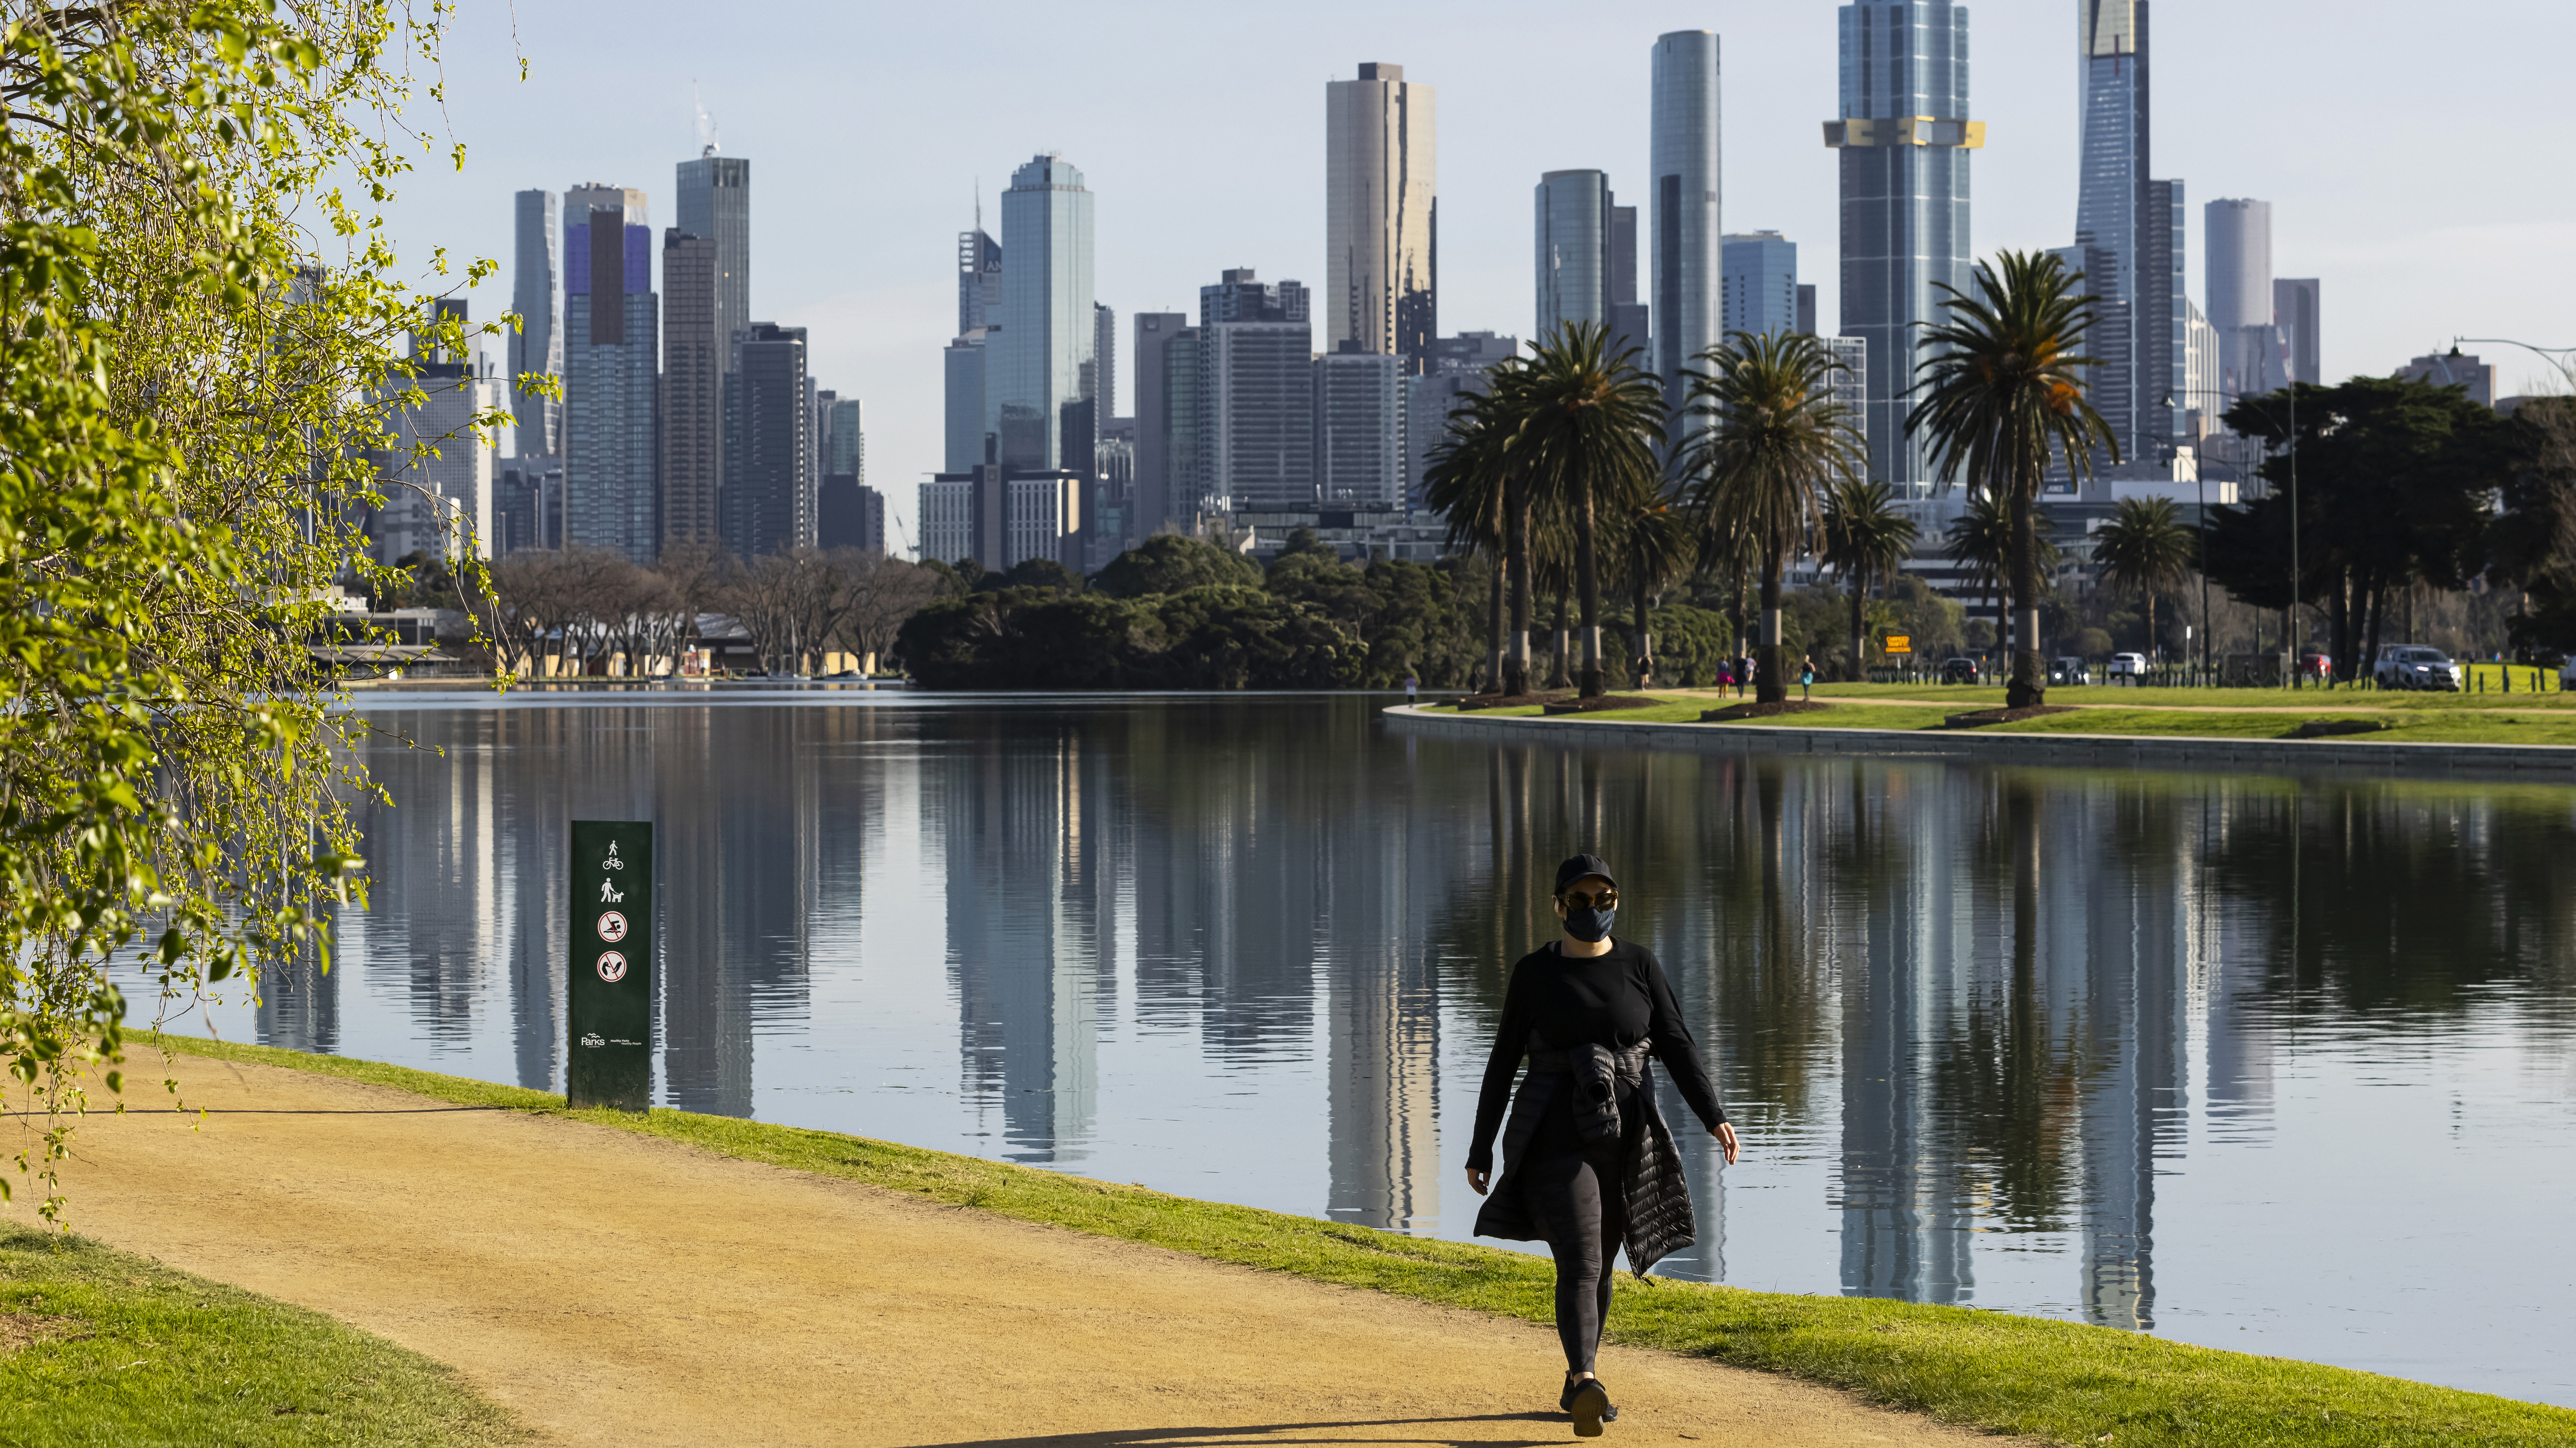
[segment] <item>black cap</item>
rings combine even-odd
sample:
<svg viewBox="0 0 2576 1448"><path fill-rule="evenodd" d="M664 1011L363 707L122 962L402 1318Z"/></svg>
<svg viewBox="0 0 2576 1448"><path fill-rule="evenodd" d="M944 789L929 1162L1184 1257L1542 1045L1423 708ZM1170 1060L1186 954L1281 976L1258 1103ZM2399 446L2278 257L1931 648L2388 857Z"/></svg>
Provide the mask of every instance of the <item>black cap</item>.
<svg viewBox="0 0 2576 1448"><path fill-rule="evenodd" d="M1616 888L1617 883L1605 861L1598 856L1586 853L1570 857L1558 867L1554 892L1561 894L1574 883L1587 876L1599 876Z"/></svg>

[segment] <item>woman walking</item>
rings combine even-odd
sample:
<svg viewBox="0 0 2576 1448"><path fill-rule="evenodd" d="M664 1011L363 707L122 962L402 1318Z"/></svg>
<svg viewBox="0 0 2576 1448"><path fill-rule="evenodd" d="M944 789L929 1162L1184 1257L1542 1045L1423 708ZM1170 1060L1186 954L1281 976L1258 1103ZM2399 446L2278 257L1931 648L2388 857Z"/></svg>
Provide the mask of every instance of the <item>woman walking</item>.
<svg viewBox="0 0 2576 1448"><path fill-rule="evenodd" d="M1559 1406L1573 1416L1577 1436L1598 1436L1617 1413L1594 1369L1599 1338L1611 1297L1616 1256L1623 1244L1640 1278L1656 1260L1694 1241L1695 1221L1679 1155L1657 1108L1647 1056L1661 1060L1685 1100L1718 1140L1729 1165L1737 1159L1740 1145L1700 1059L1659 962L1644 946L1610 937L1619 895L1609 867L1598 856L1570 857L1557 870L1554 904L1565 938L1526 954L1511 970L1496 1041L1485 1071L1466 1173L1473 1190L1488 1197L1475 1223L1477 1235L1548 1242L1556 1265L1555 1319L1568 1366ZM1498 1184L1492 1180L1493 1147L1508 1101L1512 1109L1502 1139L1505 1167ZM1512 1077L1525 1056L1530 1068L1515 1097Z"/></svg>

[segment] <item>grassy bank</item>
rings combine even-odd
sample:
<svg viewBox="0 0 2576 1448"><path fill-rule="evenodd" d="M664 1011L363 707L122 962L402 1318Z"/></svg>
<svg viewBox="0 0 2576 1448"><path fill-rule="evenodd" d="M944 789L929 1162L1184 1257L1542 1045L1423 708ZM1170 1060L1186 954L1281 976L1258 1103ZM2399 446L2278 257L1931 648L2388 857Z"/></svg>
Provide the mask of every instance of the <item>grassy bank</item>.
<svg viewBox="0 0 2576 1448"><path fill-rule="evenodd" d="M1612 1340L1821 1381L1960 1424L2075 1443L2213 1448L2306 1444L2380 1448L2467 1444L2576 1444L2576 1412L2318 1365L2211 1350L2107 1329L1997 1313L1861 1299L1763 1294L1693 1283L1623 1281L1608 1329ZM610 1112L568 1112L560 1096L373 1063L172 1037L165 1044L185 1054L274 1065L388 1086L451 1102L569 1116L738 1158L910 1192L946 1204L1423 1301L1545 1322L1551 1317L1551 1271L1542 1259L1494 1248L1398 1236L1325 1220L1246 1208L857 1137L667 1110L640 1117Z"/></svg>
<svg viewBox="0 0 2576 1448"><path fill-rule="evenodd" d="M0 1234L0 1443L122 1448L145 1444L304 1445L496 1445L527 1441L507 1415L465 1387L448 1368L327 1317L175 1271L83 1240L16 1229Z"/></svg>
<svg viewBox="0 0 2576 1448"><path fill-rule="evenodd" d="M2072 706L2072 712L1982 728L1978 732L2240 739L2284 739L2311 721L2368 720L2388 726L2375 732L2341 736L2339 742L2576 746L2576 704L2572 695L2514 695L2508 708L2502 695L2458 695L2340 690L2288 694L2280 690L2095 688L2052 688L2048 702ZM1912 685L1819 685L1813 697L1837 708L1777 718L1721 722L1708 727L1923 730L1942 728L1949 715L2003 705L2003 689ZM1733 695L1658 693L1656 707L1586 713L1582 720L1696 724L1702 711L1737 702ZM1541 713L1536 706L1470 712L1466 717L1528 717Z"/></svg>

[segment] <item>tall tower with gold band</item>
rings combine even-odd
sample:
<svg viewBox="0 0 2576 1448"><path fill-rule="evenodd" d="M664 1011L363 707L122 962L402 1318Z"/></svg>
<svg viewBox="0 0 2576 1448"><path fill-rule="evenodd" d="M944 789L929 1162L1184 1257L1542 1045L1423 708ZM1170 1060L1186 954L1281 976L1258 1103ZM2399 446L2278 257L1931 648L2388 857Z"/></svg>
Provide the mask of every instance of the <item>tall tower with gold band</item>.
<svg viewBox="0 0 2576 1448"><path fill-rule="evenodd" d="M1945 0L1862 0L1839 7L1839 118L1824 124L1825 145L1837 149L1840 168L1840 332L1866 343L1864 422L1873 473L1904 497L1925 495L1934 483L1927 444L1905 436L1904 421L1923 330L1941 321L1942 284L1965 289L1970 265L1970 152L1984 145L1984 125L1970 118L1968 9Z"/></svg>

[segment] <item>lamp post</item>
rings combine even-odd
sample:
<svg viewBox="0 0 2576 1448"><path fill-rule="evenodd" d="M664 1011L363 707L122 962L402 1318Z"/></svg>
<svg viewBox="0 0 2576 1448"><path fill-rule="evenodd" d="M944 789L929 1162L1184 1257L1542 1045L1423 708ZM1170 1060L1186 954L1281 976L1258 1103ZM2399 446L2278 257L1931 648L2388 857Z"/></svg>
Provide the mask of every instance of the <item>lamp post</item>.
<svg viewBox="0 0 2576 1448"><path fill-rule="evenodd" d="M2569 385L2571 392L2576 392L2576 348L2546 348L2512 339L2455 337L2450 357L2459 357L2461 343L2516 346L2541 356L2560 372Z"/></svg>

